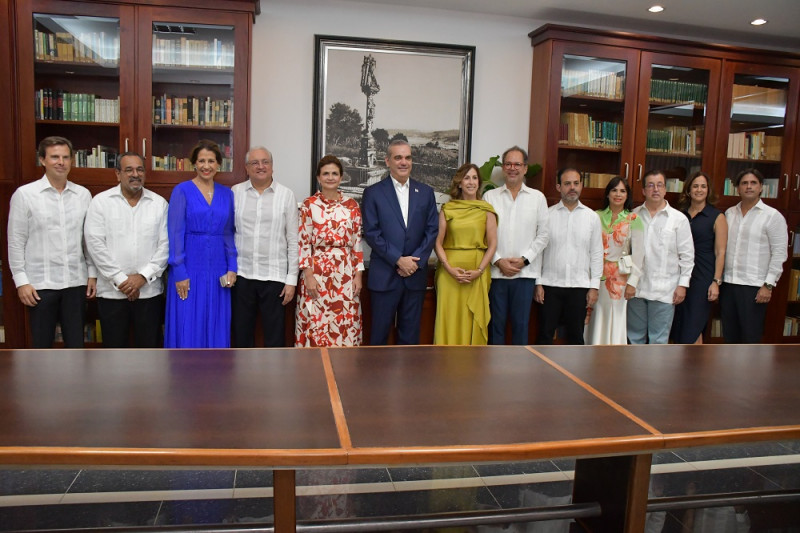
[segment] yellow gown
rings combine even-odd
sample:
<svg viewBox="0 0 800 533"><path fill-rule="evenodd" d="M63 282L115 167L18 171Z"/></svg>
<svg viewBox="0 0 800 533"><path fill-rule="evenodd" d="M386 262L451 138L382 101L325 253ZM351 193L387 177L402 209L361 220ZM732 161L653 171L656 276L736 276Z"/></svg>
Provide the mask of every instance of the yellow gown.
<svg viewBox="0 0 800 533"><path fill-rule="evenodd" d="M435 282L437 297L437 308L434 332L434 343L440 345L486 345L488 341L488 326L490 318L488 293L491 281L490 269L486 268L479 278L468 284L459 284L441 265L436 269ZM486 227L486 218L489 213L496 213L491 205L481 200L451 200L442 206L447 226L443 246L449 264L454 268L459 267L469 271L478 268L487 248Z"/></svg>

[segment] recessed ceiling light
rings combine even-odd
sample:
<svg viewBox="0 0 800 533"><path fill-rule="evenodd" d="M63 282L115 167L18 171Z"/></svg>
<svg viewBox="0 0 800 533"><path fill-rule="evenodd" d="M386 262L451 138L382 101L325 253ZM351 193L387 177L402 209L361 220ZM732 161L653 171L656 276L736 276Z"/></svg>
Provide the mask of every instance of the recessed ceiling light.
<svg viewBox="0 0 800 533"><path fill-rule="evenodd" d="M652 13L658 13L663 11L664 9L665 8L659 5L653 5L652 7L648 8L648 11Z"/></svg>
<svg viewBox="0 0 800 533"><path fill-rule="evenodd" d="M750 22L751 25L758 26L768 23L766 22L768 21L762 18L757 18Z"/></svg>

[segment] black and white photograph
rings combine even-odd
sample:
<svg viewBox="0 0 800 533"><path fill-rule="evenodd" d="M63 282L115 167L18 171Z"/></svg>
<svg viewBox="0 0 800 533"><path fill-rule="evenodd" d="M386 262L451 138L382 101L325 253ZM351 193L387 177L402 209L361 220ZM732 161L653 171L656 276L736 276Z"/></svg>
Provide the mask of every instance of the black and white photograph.
<svg viewBox="0 0 800 533"><path fill-rule="evenodd" d="M316 36L316 59L313 164L324 155L333 154L342 160L345 172L340 189L346 194L360 201L364 188L386 177L387 169L384 160L389 143L396 138L406 140L412 148L414 178L433 187L439 204L446 201L451 179L457 168L469 159L475 48L466 46ZM316 180L312 179L312 192L316 190Z"/></svg>

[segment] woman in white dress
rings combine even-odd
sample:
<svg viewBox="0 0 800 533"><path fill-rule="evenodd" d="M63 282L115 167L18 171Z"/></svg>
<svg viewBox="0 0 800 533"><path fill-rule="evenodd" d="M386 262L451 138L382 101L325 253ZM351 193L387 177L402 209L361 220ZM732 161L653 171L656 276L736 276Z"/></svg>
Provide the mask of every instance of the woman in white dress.
<svg viewBox="0 0 800 533"><path fill-rule="evenodd" d="M597 212L601 220L604 249L604 264L602 282L600 287L598 300L594 308L589 310L588 323L584 337L586 344L596 345L605 344L627 344L627 334L625 290L629 273L640 271L642 264L642 252L643 224L632 211L632 197L629 185L623 178L618 176L611 179L605 189L603 208Z"/></svg>

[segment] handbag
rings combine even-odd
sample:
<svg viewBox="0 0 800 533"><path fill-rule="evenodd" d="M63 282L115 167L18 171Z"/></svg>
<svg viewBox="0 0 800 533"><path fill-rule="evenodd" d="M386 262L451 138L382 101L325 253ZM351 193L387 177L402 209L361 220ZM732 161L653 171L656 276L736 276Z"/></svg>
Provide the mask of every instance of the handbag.
<svg viewBox="0 0 800 533"><path fill-rule="evenodd" d="M618 269L620 273L625 274L629 274L632 272L633 262L631 255L625 255L620 257L618 261Z"/></svg>

